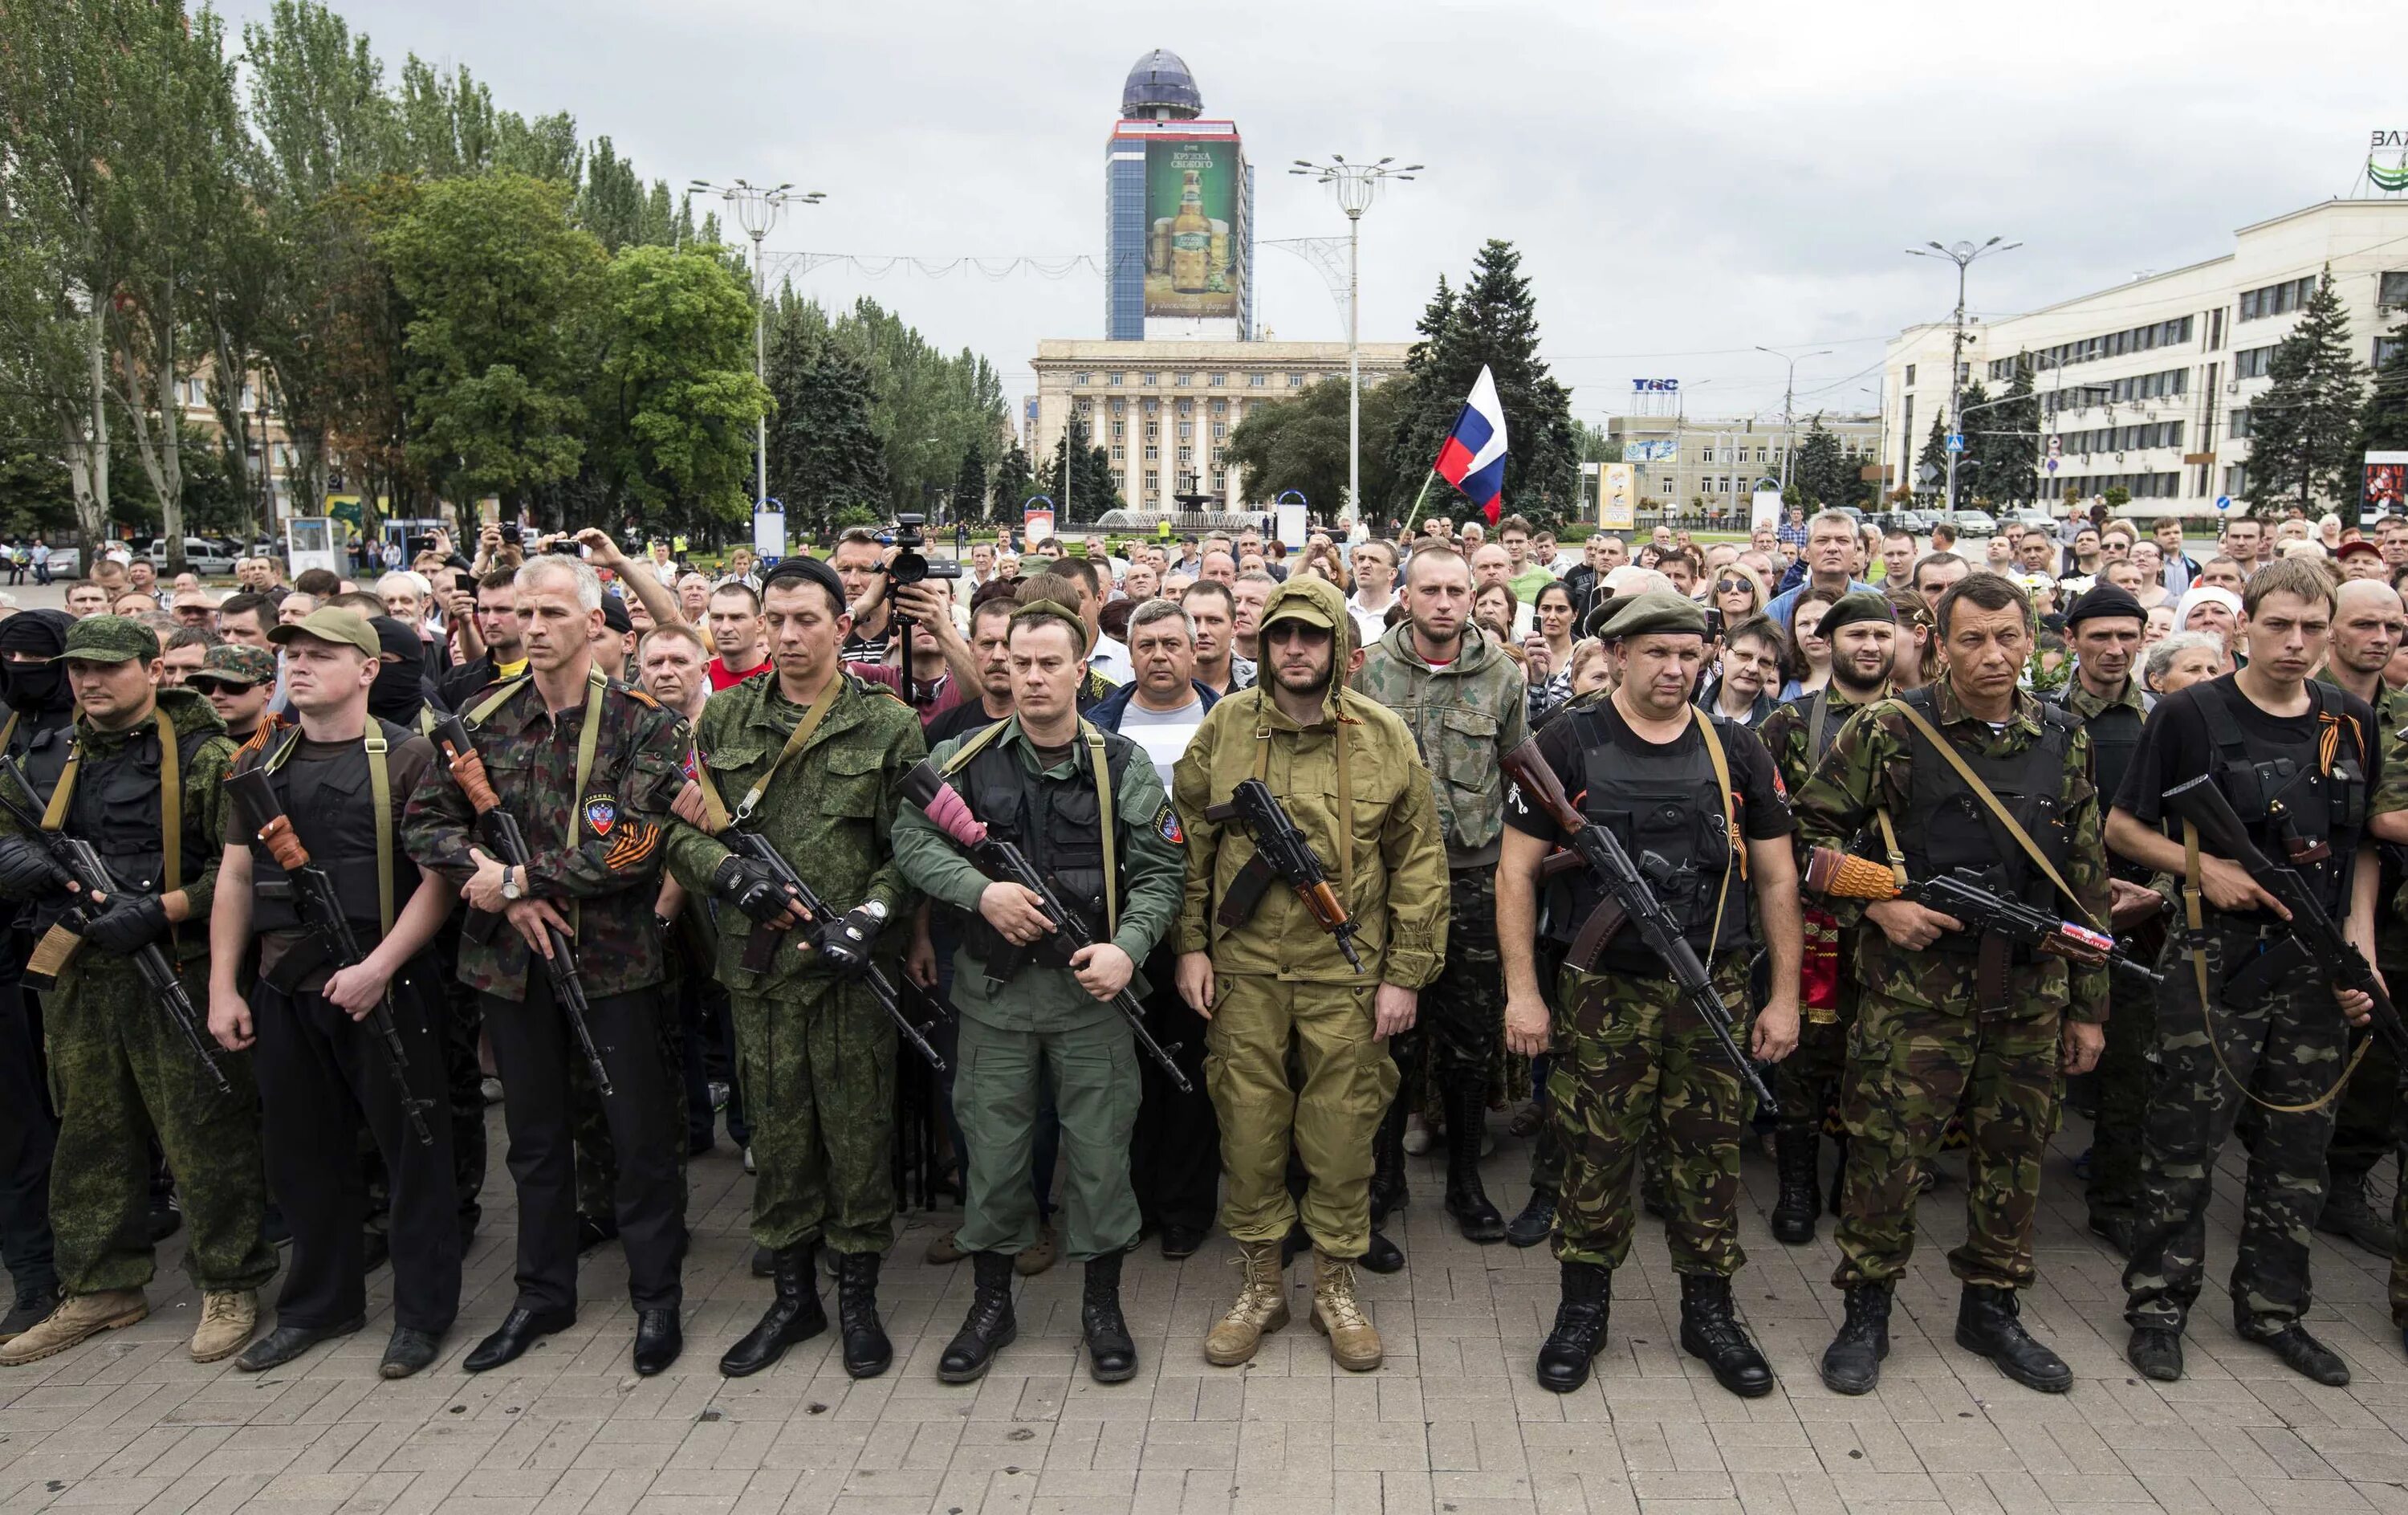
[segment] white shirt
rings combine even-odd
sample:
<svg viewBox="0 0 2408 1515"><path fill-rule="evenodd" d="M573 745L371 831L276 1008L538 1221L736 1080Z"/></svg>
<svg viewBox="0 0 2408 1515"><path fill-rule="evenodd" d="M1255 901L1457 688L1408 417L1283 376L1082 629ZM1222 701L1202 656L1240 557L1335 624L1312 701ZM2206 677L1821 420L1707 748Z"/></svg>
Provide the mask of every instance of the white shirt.
<svg viewBox="0 0 2408 1515"><path fill-rule="evenodd" d="M1347 602L1349 611L1355 623L1358 646L1368 646L1381 638L1387 628L1387 612L1397 601L1392 592L1386 602L1376 609L1368 608L1356 597L1350 597Z"/></svg>
<svg viewBox="0 0 2408 1515"><path fill-rule="evenodd" d="M1095 649L1087 656L1086 666L1097 671L1116 685L1134 683L1134 670L1125 644L1108 636L1099 635Z"/></svg>
<svg viewBox="0 0 2408 1515"><path fill-rule="evenodd" d="M1156 713L1133 697L1121 714L1120 733L1138 744L1154 765L1168 793L1171 785L1174 766L1184 753L1205 714L1202 696L1195 696L1189 704L1175 711Z"/></svg>

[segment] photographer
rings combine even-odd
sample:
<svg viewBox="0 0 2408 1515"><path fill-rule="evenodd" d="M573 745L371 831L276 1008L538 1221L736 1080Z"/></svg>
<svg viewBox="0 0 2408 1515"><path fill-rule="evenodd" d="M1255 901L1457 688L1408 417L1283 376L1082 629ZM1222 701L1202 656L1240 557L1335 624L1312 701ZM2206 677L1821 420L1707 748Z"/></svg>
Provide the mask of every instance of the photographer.
<svg viewBox="0 0 2408 1515"><path fill-rule="evenodd" d="M851 665L886 666L904 620L911 622L914 646L924 638L941 650L945 668L954 686L972 690L981 686L980 664L953 619L947 593L926 580L956 578L961 571L956 564L929 565L922 550L919 517L904 516L894 549L886 549L867 527L848 527L839 538L832 561L850 599L854 629L844 638L840 658ZM864 626L875 627L865 636Z"/></svg>

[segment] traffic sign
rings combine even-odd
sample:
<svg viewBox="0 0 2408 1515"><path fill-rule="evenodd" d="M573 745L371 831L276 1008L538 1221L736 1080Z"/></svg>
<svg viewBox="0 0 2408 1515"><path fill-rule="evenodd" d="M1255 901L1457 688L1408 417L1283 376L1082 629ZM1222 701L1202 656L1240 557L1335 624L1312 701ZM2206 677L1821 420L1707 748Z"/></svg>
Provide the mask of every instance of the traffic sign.
<svg viewBox="0 0 2408 1515"><path fill-rule="evenodd" d="M1918 466L1916 472L1918 481L1927 485L1938 483L1942 476L1941 470L1930 464L1925 463Z"/></svg>
<svg viewBox="0 0 2408 1515"><path fill-rule="evenodd" d="M2231 498L2228 496L2218 496L2214 502L2214 508L2220 512L2228 511L2232 503Z"/></svg>
<svg viewBox="0 0 2408 1515"><path fill-rule="evenodd" d="M1962 433L1951 433L1946 436L1946 452L1960 454L1965 451L1965 439Z"/></svg>

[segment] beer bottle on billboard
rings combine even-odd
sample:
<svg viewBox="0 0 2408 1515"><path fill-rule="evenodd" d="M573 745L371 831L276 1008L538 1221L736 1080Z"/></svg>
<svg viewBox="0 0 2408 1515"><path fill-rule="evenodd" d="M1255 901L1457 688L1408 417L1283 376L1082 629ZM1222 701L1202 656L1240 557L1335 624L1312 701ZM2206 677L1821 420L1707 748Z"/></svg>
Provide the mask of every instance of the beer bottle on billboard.
<svg viewBox="0 0 2408 1515"><path fill-rule="evenodd" d="M1174 292L1184 294L1203 294L1209 290L1211 223L1201 210L1200 170L1185 169L1180 208L1171 226L1170 282Z"/></svg>

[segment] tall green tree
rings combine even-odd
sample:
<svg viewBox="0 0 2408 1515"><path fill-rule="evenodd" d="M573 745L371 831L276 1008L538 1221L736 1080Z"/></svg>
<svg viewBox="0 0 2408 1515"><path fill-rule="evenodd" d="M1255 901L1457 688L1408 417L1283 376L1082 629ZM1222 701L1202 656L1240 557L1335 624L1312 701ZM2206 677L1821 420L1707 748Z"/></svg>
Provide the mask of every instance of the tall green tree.
<svg viewBox="0 0 2408 1515"><path fill-rule="evenodd" d="M854 509L883 516L888 497L885 456L870 420L874 395L867 372L831 340L815 307L789 300L779 306L770 334L767 366L775 411L769 426L769 493L784 504L790 526L798 532L824 533L837 515Z"/></svg>
<svg viewBox="0 0 2408 1515"><path fill-rule="evenodd" d="M2269 361L2270 388L2252 404L2249 491L2254 503L2295 503L2311 512L2317 500L2355 508L2359 487L2358 458L2366 369L2353 355L2347 318L2328 267L2292 332L2278 342Z"/></svg>
<svg viewBox="0 0 2408 1515"><path fill-rule="evenodd" d="M1016 520L1025 500L1037 491L1029 455L1015 438L1010 441L996 469L989 495L992 509L990 519Z"/></svg>
<svg viewBox="0 0 2408 1515"><path fill-rule="evenodd" d="M1944 414L1936 414L1926 443L1917 455L1915 476L1911 484L1919 495L1944 498L1948 465L1946 418ZM1960 477L1958 504L1961 508L1968 497ZM1930 482L1925 483L1925 469L1930 470Z"/></svg>
<svg viewBox="0 0 2408 1515"><path fill-rule="evenodd" d="M1052 498L1064 524L1073 521L1094 521L1109 511L1124 508L1117 472L1111 466L1108 449L1095 444L1083 417L1074 411L1070 423L1045 462L1038 480L1039 491Z"/></svg>
<svg viewBox="0 0 2408 1515"><path fill-rule="evenodd" d="M1294 398L1258 407L1230 431L1226 448L1229 462L1240 469L1246 499L1266 505L1286 490L1301 491L1317 519L1334 522L1342 508L1349 471L1349 387L1343 377L1331 377L1309 386ZM1377 439L1393 432L1400 417L1405 386L1397 380L1367 388L1361 401L1362 485L1365 499L1385 501L1397 493L1393 453L1377 445Z"/></svg>
<svg viewBox="0 0 2408 1515"><path fill-rule="evenodd" d="M1856 470L1844 456L1838 437L1824 427L1819 414L1813 417L1806 433L1799 439L1791 465L1791 477L1802 501L1811 509L1854 503L1862 487L1855 476Z"/></svg>
<svg viewBox="0 0 2408 1515"><path fill-rule="evenodd" d="M1975 461L1980 490L1990 501L2006 506L2028 505L2038 498L2041 418L2028 356L2019 354L2013 380L2000 400L1971 417L1967 423L1969 455ZM1960 495L1962 490L1962 466L1960 462Z"/></svg>
<svg viewBox="0 0 2408 1515"><path fill-rule="evenodd" d="M1570 415L1570 394L1539 357L1540 333L1535 299L1512 243L1492 239L1484 245L1459 292L1441 283L1420 323L1421 333L1397 382L1404 387L1389 448L1396 494L1383 502L1366 496L1374 515L1401 515L1409 509L1484 366L1491 369L1508 426L1510 444L1502 508L1548 526L1578 512L1580 441Z"/></svg>
<svg viewBox="0 0 2408 1515"><path fill-rule="evenodd" d="M987 516L987 467L984 444L974 437L964 452L952 494L951 507L955 521L982 520Z"/></svg>

